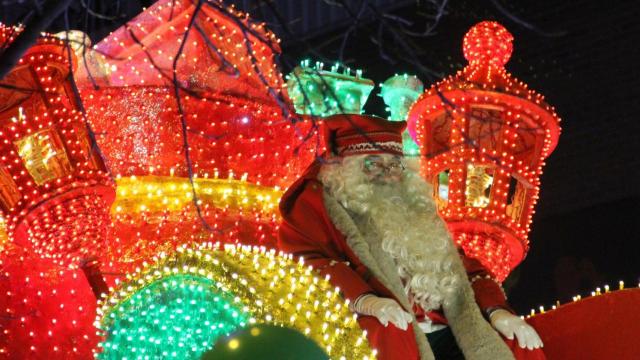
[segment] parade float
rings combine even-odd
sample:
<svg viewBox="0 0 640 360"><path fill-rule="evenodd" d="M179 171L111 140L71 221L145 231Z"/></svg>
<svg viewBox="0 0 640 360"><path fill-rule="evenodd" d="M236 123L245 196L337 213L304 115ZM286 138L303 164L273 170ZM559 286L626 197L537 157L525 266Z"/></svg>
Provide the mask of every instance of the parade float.
<svg viewBox="0 0 640 360"><path fill-rule="evenodd" d="M0 358L14 359L165 358L198 359L224 337L243 327L265 324L288 327L303 335L335 359L374 359L375 354L338 291L302 261L275 250L279 200L283 192L320 152L318 125L322 117L336 113L360 113L375 84L359 71L304 62L284 80L274 60L280 49L276 35L241 12L217 2L165 1L160 1L92 47L84 34L42 35L2 81L0 113L0 201L4 228L0 240ZM528 242L544 159L552 153L560 135L559 120L553 109L538 95L503 69L512 53L512 34L494 21L475 25L464 38L464 53L470 65L422 93L422 84L415 77L399 75L384 82L381 95L389 107L391 120L409 120L404 149L408 156L419 156L422 176L434 184L434 198L455 239L468 256L476 257L501 281L526 257ZM630 334L639 332L640 317L631 310L640 302L640 291L619 286L617 291L607 288L591 297L528 315L528 322L540 332L549 359L628 358L639 351ZM23 29L1 26L2 43L11 43ZM627 329L623 335L613 335L617 325Z"/></svg>

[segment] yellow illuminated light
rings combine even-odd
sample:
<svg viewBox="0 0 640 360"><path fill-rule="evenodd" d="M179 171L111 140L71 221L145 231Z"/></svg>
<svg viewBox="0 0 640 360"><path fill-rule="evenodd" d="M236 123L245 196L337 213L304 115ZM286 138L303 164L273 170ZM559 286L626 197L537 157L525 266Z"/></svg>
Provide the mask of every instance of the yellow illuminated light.
<svg viewBox="0 0 640 360"><path fill-rule="evenodd" d="M193 202L193 192L189 178L161 176L138 176L117 178L117 195L112 207L112 213L119 213L132 214L144 212L180 211ZM240 211L257 210L268 216L275 214L282 191L276 188L272 188L256 185L241 180L194 178L194 184L199 201L209 206Z"/></svg>
<svg viewBox="0 0 640 360"><path fill-rule="evenodd" d="M229 341L228 346L230 349L235 350L240 346L240 342L237 339L233 339Z"/></svg>
<svg viewBox="0 0 640 360"><path fill-rule="evenodd" d="M602 292L602 288L598 287L595 290L590 292L590 296L593 297L600 296L604 294L609 294L613 292L608 284L604 286L604 292ZM535 309L531 309L529 315L526 316L526 318L530 318L535 316L544 314L549 311L545 310L544 306L540 305L537 313ZM582 295L579 294L572 297L572 302L582 301L583 299ZM555 304L552 306L550 311L556 310L561 306L560 301L556 300ZM618 290L624 290L624 281L620 280L619 283ZM640 282L637 287L640 288Z"/></svg>
<svg viewBox="0 0 640 360"><path fill-rule="evenodd" d="M52 180L68 175L72 170L61 140L57 133L52 129L46 129L25 137L15 142L15 144L18 149L18 153L29 173L33 178L37 185L41 185Z"/></svg>
<svg viewBox="0 0 640 360"><path fill-rule="evenodd" d="M465 205L469 207L485 207L489 204L490 200L487 193L490 189L493 182L493 177L487 173L487 167L483 166L477 166L470 164L467 166L466 189L465 194L466 198Z"/></svg>
<svg viewBox="0 0 640 360"><path fill-rule="evenodd" d="M5 247L5 246L9 244L9 239L6 230L6 223L4 218L0 216L0 251L2 251Z"/></svg>

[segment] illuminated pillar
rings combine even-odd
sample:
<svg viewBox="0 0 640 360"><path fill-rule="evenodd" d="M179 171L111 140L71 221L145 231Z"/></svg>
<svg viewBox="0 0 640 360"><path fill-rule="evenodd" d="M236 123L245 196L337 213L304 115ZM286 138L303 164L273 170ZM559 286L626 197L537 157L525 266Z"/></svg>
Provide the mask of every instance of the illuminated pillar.
<svg viewBox="0 0 640 360"><path fill-rule="evenodd" d="M51 36L43 36L23 56L16 67L1 81L5 86L0 90L0 205L3 215L6 219L9 234L17 244L33 247L34 251L41 256L54 259L58 264L77 266L79 259L94 256L101 251L109 221L109 208L115 196L113 183L107 174L105 166L91 144L82 114L77 109L68 76L75 63L74 54L69 59L66 45L60 40ZM3 44L9 42L14 33L11 28L1 26L0 31Z"/></svg>

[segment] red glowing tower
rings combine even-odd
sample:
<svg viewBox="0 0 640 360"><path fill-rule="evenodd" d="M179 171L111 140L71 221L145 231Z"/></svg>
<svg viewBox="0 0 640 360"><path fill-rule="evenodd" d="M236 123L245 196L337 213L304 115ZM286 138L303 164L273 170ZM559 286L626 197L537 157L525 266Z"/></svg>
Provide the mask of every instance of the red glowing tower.
<svg viewBox="0 0 640 360"><path fill-rule="evenodd" d="M110 221L109 208L115 196L114 185L107 174L104 164L91 145L82 114L77 109L68 76L75 63L74 54L70 56L63 41L45 34L28 50L2 82L4 86L0 93L0 207L7 220L7 230L17 244L32 247L40 256L51 258L59 264L74 265L82 258L94 256L101 251ZM0 26L0 38L6 45L19 29Z"/></svg>
<svg viewBox="0 0 640 360"><path fill-rule="evenodd" d="M463 46L464 56L470 62L463 70L435 85L419 98L410 111L408 118L410 133L420 146L422 175L434 184L434 194L440 213L447 222L452 235L468 256L478 258L500 282L522 261L528 250L528 235L540 184L539 179L545 159L555 148L560 133L559 120L552 107L545 103L542 96L528 89L527 85L512 77L504 68L511 55L513 36L497 22L482 22L472 27L464 38Z"/></svg>

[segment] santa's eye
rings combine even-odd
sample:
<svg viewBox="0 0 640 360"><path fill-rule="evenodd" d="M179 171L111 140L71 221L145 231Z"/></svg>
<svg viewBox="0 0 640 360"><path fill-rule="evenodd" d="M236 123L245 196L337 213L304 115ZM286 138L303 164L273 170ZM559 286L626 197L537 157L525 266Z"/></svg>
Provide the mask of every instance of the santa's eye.
<svg viewBox="0 0 640 360"><path fill-rule="evenodd" d="M376 162L372 162L367 165L370 168L384 169L385 168L384 164Z"/></svg>
<svg viewBox="0 0 640 360"><path fill-rule="evenodd" d="M403 171L405 169L404 165L400 162L393 162L386 164L382 162L374 161L369 161L365 160L364 165L366 171L370 173L380 173L384 172L396 174Z"/></svg>

